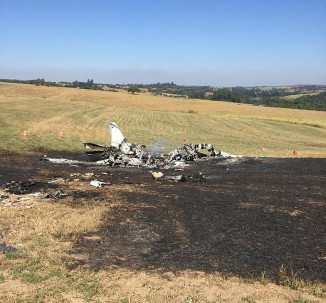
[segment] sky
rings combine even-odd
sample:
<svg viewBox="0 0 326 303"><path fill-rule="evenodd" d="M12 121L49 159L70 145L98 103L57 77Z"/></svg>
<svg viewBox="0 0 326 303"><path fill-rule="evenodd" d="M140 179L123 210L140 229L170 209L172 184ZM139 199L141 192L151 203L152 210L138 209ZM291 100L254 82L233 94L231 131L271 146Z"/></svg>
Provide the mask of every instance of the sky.
<svg viewBox="0 0 326 303"><path fill-rule="evenodd" d="M30 79L41 78L50 81L86 81L93 78L95 83L141 83L174 82L181 85L242 86L305 84L326 84L326 0L150 0L87 0L0 0L0 78Z"/></svg>

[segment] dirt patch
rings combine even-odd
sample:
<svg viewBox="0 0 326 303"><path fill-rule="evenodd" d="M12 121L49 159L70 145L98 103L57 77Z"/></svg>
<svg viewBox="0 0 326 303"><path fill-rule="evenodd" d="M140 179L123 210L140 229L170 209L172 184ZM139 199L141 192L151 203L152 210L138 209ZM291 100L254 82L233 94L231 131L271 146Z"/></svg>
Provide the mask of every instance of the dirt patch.
<svg viewBox="0 0 326 303"><path fill-rule="evenodd" d="M8 302L15 297L19 297L23 300L26 295L27 297L29 292L33 291L30 286L23 283L19 280L15 280L7 279L4 283L0 283L0 299L4 300L8 300Z"/></svg>

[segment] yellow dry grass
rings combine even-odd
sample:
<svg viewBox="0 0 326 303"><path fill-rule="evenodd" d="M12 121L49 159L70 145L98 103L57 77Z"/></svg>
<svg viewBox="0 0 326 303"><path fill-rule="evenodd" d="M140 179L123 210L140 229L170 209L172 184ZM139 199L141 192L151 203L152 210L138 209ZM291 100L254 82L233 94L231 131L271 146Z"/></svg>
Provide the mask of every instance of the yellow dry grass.
<svg viewBox="0 0 326 303"><path fill-rule="evenodd" d="M163 140L169 148L180 145L185 136L189 142L210 142L215 144L217 148L234 154L290 157L293 150L298 150L300 156L324 157L326 153L326 112L273 108L223 102L173 98L143 94L132 95L123 90L116 92L47 87L6 83L0 85L0 140L0 149L32 152L41 148L63 150L81 150L83 141L90 141L108 144L109 138L108 122L116 121L128 140L150 146L157 140ZM22 132L28 130L29 140L22 141ZM61 141L57 140L60 131L64 131L65 139ZM263 153L259 150L260 145L266 149Z"/></svg>

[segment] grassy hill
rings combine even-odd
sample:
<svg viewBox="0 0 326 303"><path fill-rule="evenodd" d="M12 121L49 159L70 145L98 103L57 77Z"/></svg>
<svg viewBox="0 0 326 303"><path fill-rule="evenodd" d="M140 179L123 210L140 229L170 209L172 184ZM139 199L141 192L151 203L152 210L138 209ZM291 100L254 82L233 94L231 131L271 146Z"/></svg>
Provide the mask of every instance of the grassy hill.
<svg viewBox="0 0 326 303"><path fill-rule="evenodd" d="M115 92L53 87L46 87L22 84L0 83L0 150L20 152L39 152L45 149L64 150L83 150L82 142L89 141L101 143L109 143L109 121L115 121L129 141L145 144L150 147L157 139L165 142L167 150L175 146L182 145L184 136L192 143L211 142L219 149L235 154L253 156L257 155L291 157L293 150L298 150L300 156L309 156L326 157L326 112L273 108L224 102L215 102L200 100L170 98L145 94L129 94L124 91ZM23 130L28 132L29 140L22 140ZM64 140L58 140L59 131L64 131ZM265 148L263 152L259 150L260 145Z"/></svg>

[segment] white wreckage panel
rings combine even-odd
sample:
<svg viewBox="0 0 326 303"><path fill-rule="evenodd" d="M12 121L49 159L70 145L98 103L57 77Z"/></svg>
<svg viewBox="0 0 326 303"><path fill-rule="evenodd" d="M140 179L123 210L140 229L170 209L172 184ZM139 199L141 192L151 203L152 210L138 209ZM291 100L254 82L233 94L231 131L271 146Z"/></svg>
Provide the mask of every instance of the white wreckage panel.
<svg viewBox="0 0 326 303"><path fill-rule="evenodd" d="M94 162L90 162L74 160L49 158L45 156L41 159L55 163L75 165L73 164L90 164L114 166L126 166L149 167L158 167L181 166L187 166L186 161L195 161L199 159L210 157L220 157L224 158L237 157L220 151L216 154L213 144L184 144L176 149L166 154L154 154L144 150L145 145L138 145L133 143L129 143L120 130L115 122L110 122L111 145L109 146L93 143L83 143L85 148L90 149L100 149L102 153L101 156L101 160Z"/></svg>

